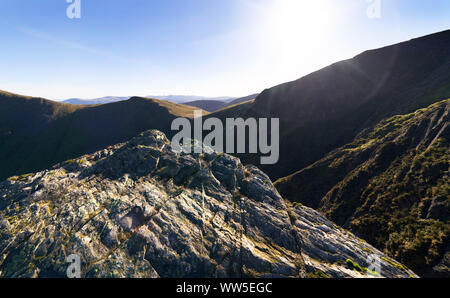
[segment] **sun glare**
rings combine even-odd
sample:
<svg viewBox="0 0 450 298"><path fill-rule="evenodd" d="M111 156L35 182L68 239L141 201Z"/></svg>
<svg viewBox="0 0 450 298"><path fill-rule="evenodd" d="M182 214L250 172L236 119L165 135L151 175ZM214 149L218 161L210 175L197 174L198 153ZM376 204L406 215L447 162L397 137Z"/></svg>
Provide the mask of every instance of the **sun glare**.
<svg viewBox="0 0 450 298"><path fill-rule="evenodd" d="M278 53L280 64L280 71L285 72L291 70L295 67L305 67L321 53L318 49L326 48L327 42L327 38L333 34L334 28L333 24L334 16L334 2L327 0L272 0L266 9L264 24L264 34L267 38L268 46L272 47L273 51Z"/></svg>

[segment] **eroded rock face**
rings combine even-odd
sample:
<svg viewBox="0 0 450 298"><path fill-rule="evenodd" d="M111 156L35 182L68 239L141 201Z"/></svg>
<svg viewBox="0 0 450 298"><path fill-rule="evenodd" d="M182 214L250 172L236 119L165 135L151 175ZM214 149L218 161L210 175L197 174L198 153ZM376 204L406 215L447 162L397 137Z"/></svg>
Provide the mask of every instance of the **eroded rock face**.
<svg viewBox="0 0 450 298"><path fill-rule="evenodd" d="M174 154L164 133L156 131L148 131L129 141L80 158L62 163L47 171L8 179L0 184L0 277L65 277L69 265L66 261L67 256L75 254L81 257L81 277L304 277L319 276L342 277L372 277L366 270L369 255L378 255L381 263L381 277L405 277L416 276L412 272L348 232L341 229L310 208L291 205L278 194L267 175L252 166L243 166L237 158L210 150L200 155Z"/></svg>

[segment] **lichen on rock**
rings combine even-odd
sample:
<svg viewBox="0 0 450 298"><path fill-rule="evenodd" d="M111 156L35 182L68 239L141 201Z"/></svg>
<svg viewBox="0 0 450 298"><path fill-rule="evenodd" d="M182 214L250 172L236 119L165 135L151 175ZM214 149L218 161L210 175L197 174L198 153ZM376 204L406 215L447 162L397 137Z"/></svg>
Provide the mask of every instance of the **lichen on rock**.
<svg viewBox="0 0 450 298"><path fill-rule="evenodd" d="M253 166L243 166L238 158L208 150L201 154L174 153L167 138L160 131L147 131L129 141L71 161L61 163L46 171L28 175L22 179L10 179L0 183L0 277L65 277L69 265L66 261L67 256L75 254L81 258L81 277L88 277L332 277L374 277L366 270L368 255L377 254L381 261L381 277L409 277L415 274L384 255L368 244L338 227L310 208L290 204L279 195L267 175ZM345 263L350 258L361 270Z"/></svg>

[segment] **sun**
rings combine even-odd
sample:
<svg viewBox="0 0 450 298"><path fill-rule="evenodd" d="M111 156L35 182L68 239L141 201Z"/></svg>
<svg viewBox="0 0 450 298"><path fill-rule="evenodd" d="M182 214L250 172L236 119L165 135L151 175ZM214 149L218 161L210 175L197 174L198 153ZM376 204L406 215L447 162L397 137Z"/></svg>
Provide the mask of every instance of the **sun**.
<svg viewBox="0 0 450 298"><path fill-rule="evenodd" d="M327 39L333 32L333 24L336 1L328 0L272 0L267 4L263 29L269 47L278 53L280 60L286 64L286 67L292 67L292 64L308 64L307 58L319 55L317 48L327 46Z"/></svg>
<svg viewBox="0 0 450 298"><path fill-rule="evenodd" d="M271 18L269 21L272 27L273 36L281 42L282 47L288 51L297 50L306 46L310 43L315 42L323 35L327 35L327 31L331 29L330 21L331 15L330 11L331 7L330 1L318 0L311 1L309 0L275 0L272 9Z"/></svg>

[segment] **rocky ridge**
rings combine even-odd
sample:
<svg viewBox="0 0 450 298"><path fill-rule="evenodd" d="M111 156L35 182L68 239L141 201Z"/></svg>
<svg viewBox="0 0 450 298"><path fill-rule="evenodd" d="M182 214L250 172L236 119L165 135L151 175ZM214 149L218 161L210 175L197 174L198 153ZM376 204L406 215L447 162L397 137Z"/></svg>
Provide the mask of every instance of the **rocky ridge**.
<svg viewBox="0 0 450 298"><path fill-rule="evenodd" d="M72 160L61 163L46 171L10 178L0 184L0 277L65 277L68 264L65 259L73 253L81 257L81 277L417 277L413 272L347 231L337 226L312 209L286 201L277 192L267 175L253 166L243 166L237 158L210 150L194 155L174 153L166 136L158 131L147 131L127 142ZM374 254L380 257L381 275L369 270L368 257Z"/></svg>

